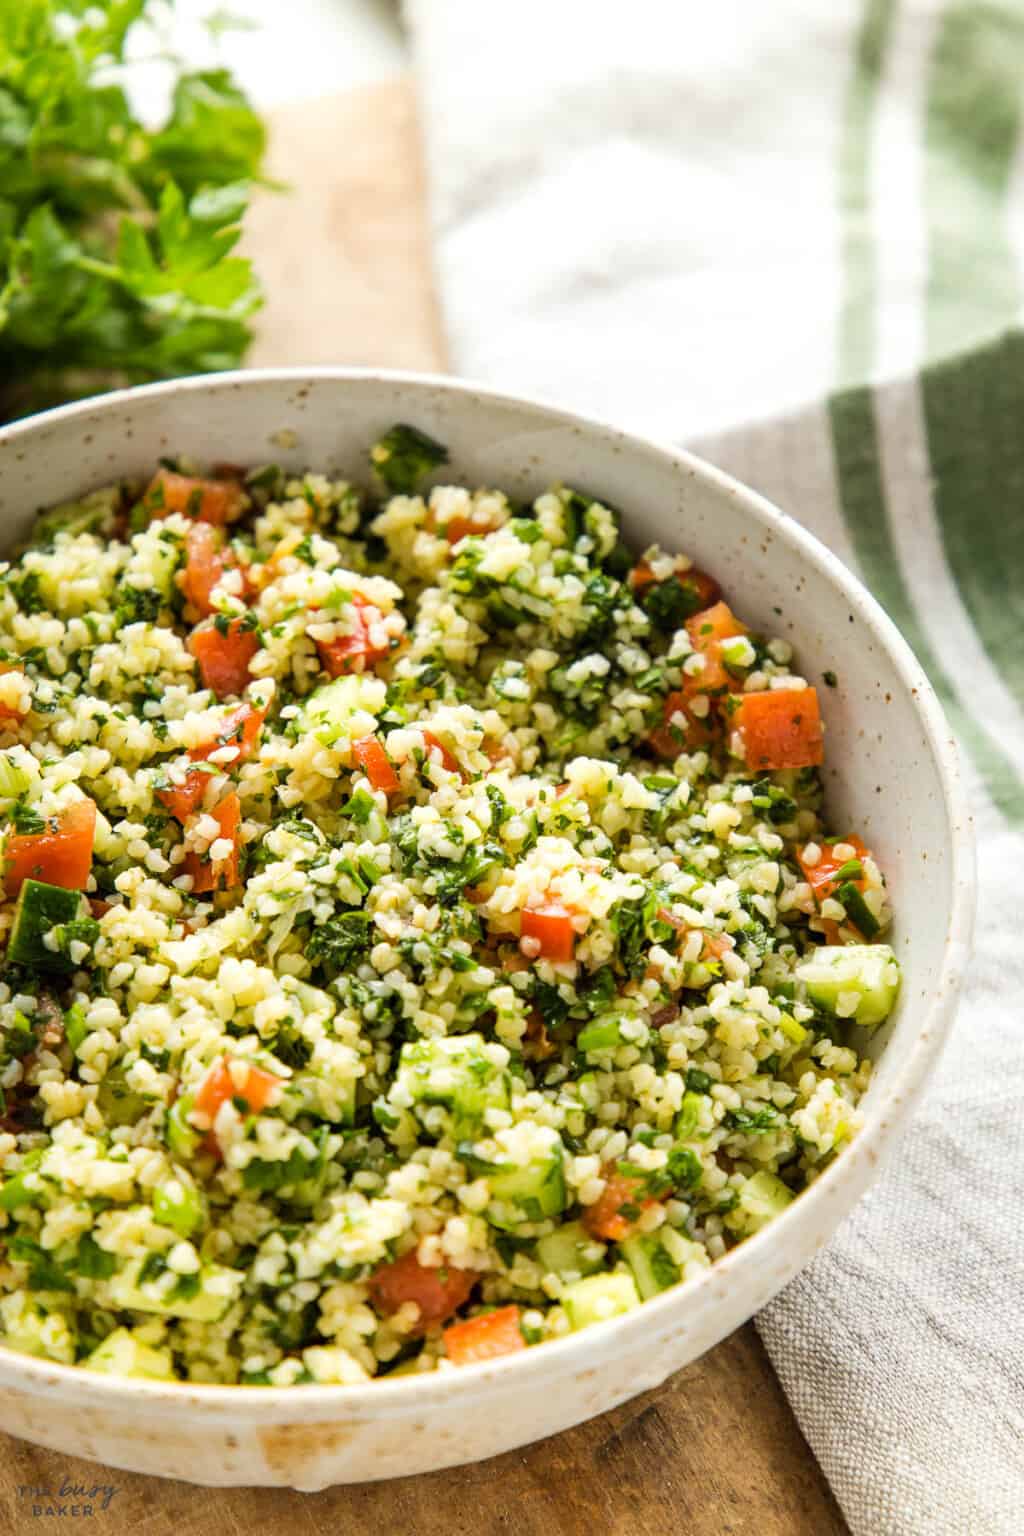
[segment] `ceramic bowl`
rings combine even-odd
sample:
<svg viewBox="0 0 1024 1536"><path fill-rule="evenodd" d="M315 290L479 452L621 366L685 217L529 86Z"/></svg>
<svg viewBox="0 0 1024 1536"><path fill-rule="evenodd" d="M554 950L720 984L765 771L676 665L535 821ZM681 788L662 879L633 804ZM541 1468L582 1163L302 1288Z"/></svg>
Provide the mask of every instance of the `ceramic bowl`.
<svg viewBox="0 0 1024 1536"><path fill-rule="evenodd" d="M626 1315L503 1361L358 1387L233 1388L122 1380L60 1366L0 1348L0 1427L50 1448L124 1468L207 1484L282 1485L311 1490L335 1483L386 1478L481 1459L557 1432L659 1384L757 1312L819 1249L876 1176L906 1122L944 1043L967 955L972 913L972 844L951 733L919 664L877 604L831 553L780 510L688 454L543 405L448 380L364 371L319 369L254 372L184 380L111 395L42 415L0 432L0 541L8 549L28 530L35 510L130 473L146 473L160 456L185 452L201 460L330 467L358 477L371 442L397 420L413 423L450 446L448 477L531 496L559 479L580 486L623 509L626 536L637 547L656 538L717 575L746 620L789 638L808 677L835 670L840 686L819 689L827 730L827 801L833 825L857 827L888 873L896 914L893 941L905 975L901 1001L885 1028L864 1044L879 1066L864 1104L866 1124L854 1142L782 1216L694 1281Z"/></svg>

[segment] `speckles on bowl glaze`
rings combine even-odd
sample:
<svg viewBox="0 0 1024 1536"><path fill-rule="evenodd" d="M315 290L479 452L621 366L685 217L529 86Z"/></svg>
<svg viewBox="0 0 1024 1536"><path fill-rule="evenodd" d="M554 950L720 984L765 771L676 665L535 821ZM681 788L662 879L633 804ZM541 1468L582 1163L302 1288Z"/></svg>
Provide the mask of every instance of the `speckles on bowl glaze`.
<svg viewBox="0 0 1024 1536"><path fill-rule="evenodd" d="M259 1431L258 1439L267 1467L275 1482L293 1486L302 1486L315 1468L350 1444L357 1429L342 1422L299 1423L275 1426Z"/></svg>

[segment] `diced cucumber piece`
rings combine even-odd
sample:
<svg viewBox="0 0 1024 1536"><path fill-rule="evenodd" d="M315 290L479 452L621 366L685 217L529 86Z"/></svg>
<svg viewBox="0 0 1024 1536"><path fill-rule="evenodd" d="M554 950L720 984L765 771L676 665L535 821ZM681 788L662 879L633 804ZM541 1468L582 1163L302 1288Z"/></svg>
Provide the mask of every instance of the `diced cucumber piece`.
<svg viewBox="0 0 1024 1536"><path fill-rule="evenodd" d="M880 923L866 902L860 889L853 880L846 880L835 890L835 897L845 908L848 920L864 938L871 940L880 930Z"/></svg>
<svg viewBox="0 0 1024 1536"><path fill-rule="evenodd" d="M461 1125L480 1123L488 1107L507 1108L510 1101L510 1086L507 1071L492 1062L485 1049L485 1043L481 1034L471 1034L416 1040L402 1046L395 1084L396 1107L424 1105L443 1105L454 1113Z"/></svg>
<svg viewBox="0 0 1024 1536"><path fill-rule="evenodd" d="M618 1270L610 1273L595 1275L573 1282L565 1288L561 1300L571 1326L575 1331L625 1313L640 1306L642 1302L632 1275L628 1270Z"/></svg>
<svg viewBox="0 0 1024 1536"><path fill-rule="evenodd" d="M617 1012L599 1015L583 1028L577 1036L577 1048L585 1054L610 1049L629 1044L642 1047L647 1043L649 1031L644 1021L633 1015Z"/></svg>
<svg viewBox="0 0 1024 1536"><path fill-rule="evenodd" d="M27 767L16 761L10 752L1 752L0 757L0 798L7 800L14 800L26 795L32 784L32 777Z"/></svg>
<svg viewBox="0 0 1024 1536"><path fill-rule="evenodd" d="M681 1277L681 1270L669 1253L658 1232L642 1235L635 1235L621 1242L621 1251L632 1272L640 1297L645 1300L677 1284Z"/></svg>
<svg viewBox="0 0 1024 1536"><path fill-rule="evenodd" d="M169 1350L153 1348L140 1342L128 1328L116 1329L80 1363L83 1368L114 1375L164 1380L174 1380L172 1357Z"/></svg>
<svg viewBox="0 0 1024 1536"><path fill-rule="evenodd" d="M804 984L809 1000L824 1011L836 1017L853 1019L858 1024L870 1027L878 1025L888 1017L896 1002L900 983L900 970L892 949L887 944L873 945L821 946L796 965L796 976Z"/></svg>
<svg viewBox="0 0 1024 1536"><path fill-rule="evenodd" d="M547 1273L554 1273L565 1279L583 1278L601 1269L606 1246L593 1238L581 1222L567 1222L554 1231L538 1239L536 1246L537 1259Z"/></svg>
<svg viewBox="0 0 1024 1536"><path fill-rule="evenodd" d="M190 1122L188 1118L194 1104L194 1094L188 1093L177 1098L167 1114L165 1128L165 1138L169 1149L177 1160L188 1163L196 1154L203 1139L202 1135Z"/></svg>
<svg viewBox="0 0 1024 1536"><path fill-rule="evenodd" d="M621 1020L615 1016L594 1019L577 1035L577 1047L581 1052L586 1053L616 1048L624 1042L621 1031Z"/></svg>
<svg viewBox="0 0 1024 1536"><path fill-rule="evenodd" d="M48 948L44 941L53 928L75 921L84 905L81 893L29 878L23 882L15 907L7 952L7 962L50 972L72 972L76 967L67 954Z"/></svg>
<svg viewBox="0 0 1024 1536"><path fill-rule="evenodd" d="M793 1193L778 1176L766 1170L761 1170L747 1179L739 1192L738 1203L728 1223L744 1235L751 1235L757 1232L788 1206L794 1199Z"/></svg>
<svg viewBox="0 0 1024 1536"><path fill-rule="evenodd" d="M134 1265L111 1278L109 1287L112 1301L117 1308L202 1321L217 1321L224 1315L237 1296L244 1278L243 1273L214 1263L205 1263L195 1276L177 1276L166 1270L154 1279L139 1282L140 1265Z"/></svg>
<svg viewBox="0 0 1024 1536"><path fill-rule="evenodd" d="M0 1186L0 1210L11 1212L25 1205L38 1206L45 1205L47 1196L46 1184L39 1169L43 1154L41 1148L26 1155L18 1172Z"/></svg>
<svg viewBox="0 0 1024 1536"><path fill-rule="evenodd" d="M805 1042L810 1032L788 1013L782 1013L778 1026L783 1034L793 1047L797 1048Z"/></svg>
<svg viewBox="0 0 1024 1536"><path fill-rule="evenodd" d="M153 1210L156 1221L169 1227L186 1239L204 1224L206 1216L205 1198L202 1191L182 1173L178 1172L158 1185L153 1191Z"/></svg>
<svg viewBox="0 0 1024 1536"><path fill-rule="evenodd" d="M97 1090L96 1102L108 1125L115 1126L134 1125L149 1112L154 1102L130 1087L126 1080L125 1069L116 1065L101 1081Z"/></svg>
<svg viewBox="0 0 1024 1536"><path fill-rule="evenodd" d="M364 734L372 732L375 727L377 715L384 709L386 701L386 686L382 680L371 674L353 674L338 678L313 690L304 701L297 722L300 734L312 733L327 746L349 731L355 718L363 716L360 728Z"/></svg>
<svg viewBox="0 0 1024 1536"><path fill-rule="evenodd" d="M64 1013L64 1022L65 1036L74 1054L77 1055L80 1047L90 1032L83 1007L79 1004L74 1004Z"/></svg>
<svg viewBox="0 0 1024 1536"><path fill-rule="evenodd" d="M681 1107L675 1119L673 1130L673 1134L677 1141L684 1142L693 1139L698 1130L703 1112L705 1095L689 1090L683 1096Z"/></svg>
<svg viewBox="0 0 1024 1536"><path fill-rule="evenodd" d="M526 1222L537 1222L557 1216L567 1207L567 1197L564 1173L564 1151L559 1133L549 1128L537 1128L535 1140L547 1143L523 1164L504 1159L477 1165L486 1174L491 1194L491 1202L486 1211L486 1219L501 1230L512 1230Z"/></svg>

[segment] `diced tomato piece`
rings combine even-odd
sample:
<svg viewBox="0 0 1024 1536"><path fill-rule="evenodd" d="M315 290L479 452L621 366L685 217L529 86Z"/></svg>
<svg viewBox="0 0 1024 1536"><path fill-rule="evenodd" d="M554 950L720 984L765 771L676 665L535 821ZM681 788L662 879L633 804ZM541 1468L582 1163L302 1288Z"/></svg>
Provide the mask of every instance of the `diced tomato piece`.
<svg viewBox="0 0 1024 1536"><path fill-rule="evenodd" d="M461 1270L452 1266L430 1267L421 1265L414 1248L401 1257L378 1268L369 1280L370 1297L378 1311L390 1315L410 1301L419 1306L420 1316L416 1331L423 1332L454 1314L469 1298L480 1277L474 1272Z"/></svg>
<svg viewBox="0 0 1024 1536"><path fill-rule="evenodd" d="M4 852L5 866L4 886L8 899L16 897L25 879L30 878L71 890L84 890L90 874L95 833L97 807L93 800L85 798L70 804L57 820L50 822L43 832L10 835L7 840Z"/></svg>
<svg viewBox="0 0 1024 1536"><path fill-rule="evenodd" d="M854 858L861 860L873 857L858 835L849 835L840 839L836 845L818 844L819 856L817 863L811 864L805 860L805 848L798 849L796 857L805 879L812 889L819 902L832 895L839 883L837 873L847 861L836 856L834 847L845 845L854 848ZM862 874L853 880L860 890L864 888L865 880Z"/></svg>
<svg viewBox="0 0 1024 1536"><path fill-rule="evenodd" d="M641 560L633 567L628 576L628 584L635 591L642 591L648 586L654 583L655 577L650 565L645 560Z"/></svg>
<svg viewBox="0 0 1024 1536"><path fill-rule="evenodd" d="M735 948L735 941L731 935L723 933L705 931L701 955L702 960L712 959L721 960L725 954Z"/></svg>
<svg viewBox="0 0 1024 1536"><path fill-rule="evenodd" d="M511 760L503 742L500 743L486 737L481 744L482 749L489 759L492 765L496 767L501 765L508 764Z"/></svg>
<svg viewBox="0 0 1024 1536"><path fill-rule="evenodd" d="M206 761L214 752L227 747L234 747L237 755L230 761L217 765L222 772L228 772L250 757L257 743L266 712L243 703L227 714L211 741L190 749L189 756L193 762ZM169 811L182 823L194 811L202 799L211 775L196 768L186 774L182 783L157 792L158 797Z"/></svg>
<svg viewBox="0 0 1024 1536"><path fill-rule="evenodd" d="M202 857L191 851L187 852L182 866L183 872L192 876L192 894L199 894L221 889L229 889L238 885L240 878L239 835L241 812L238 794L231 792L211 812L219 827L218 838L228 839L232 844L232 851L224 860L214 861L208 854Z"/></svg>
<svg viewBox="0 0 1024 1536"><path fill-rule="evenodd" d="M702 612L713 606L719 599L721 590L717 582L710 575L693 566L689 571L676 578L688 593L692 595L692 601L697 605L695 612Z"/></svg>
<svg viewBox="0 0 1024 1536"><path fill-rule="evenodd" d="M157 797L165 807L182 825L195 810L201 801L211 777L207 772L197 769L187 771L181 784L175 784L168 788L157 790Z"/></svg>
<svg viewBox="0 0 1024 1536"><path fill-rule="evenodd" d="M211 690L220 698L241 693L250 680L249 666L260 647L259 638L253 630L244 626L244 620L234 619L228 624L225 632L214 622L205 622L193 629L188 641L188 648L197 660L203 685Z"/></svg>
<svg viewBox="0 0 1024 1536"><path fill-rule="evenodd" d="M19 707L13 707L6 702L0 701L0 722L10 721L19 723L26 718L28 711ZM10 662L0 662L0 675L6 674L17 671L23 675L23 669Z"/></svg>
<svg viewBox="0 0 1024 1536"><path fill-rule="evenodd" d="M250 1063L240 1063L225 1056L212 1066L196 1091L193 1108L214 1122L222 1104L238 1098L246 1104L246 1112L256 1114L278 1102L283 1084L280 1078ZM203 1150L215 1156L220 1156L220 1147L212 1130L205 1138ZM236 1084L235 1072L237 1072L241 1086ZM240 1069L244 1066L244 1077Z"/></svg>
<svg viewBox="0 0 1024 1536"><path fill-rule="evenodd" d="M604 1165L601 1172L606 1181L605 1188L598 1200L584 1209L582 1220L588 1231L595 1237L603 1241L622 1241L633 1232L642 1209L657 1203L652 1197L643 1195L644 1180L621 1173L614 1163Z"/></svg>
<svg viewBox="0 0 1024 1536"><path fill-rule="evenodd" d="M693 751L710 744L714 737L713 718L710 714L702 719L694 714L687 696L679 691L668 694L664 703L663 724L650 733L648 740L658 756L673 761L682 751ZM679 716L684 716L685 725L681 726L676 723Z"/></svg>
<svg viewBox="0 0 1024 1536"><path fill-rule="evenodd" d="M557 902L549 902L537 907L524 909L521 914L521 937L535 939L540 945L539 956L555 963L565 963L573 961L576 936L570 912Z"/></svg>
<svg viewBox="0 0 1024 1536"><path fill-rule="evenodd" d="M687 611L692 615L707 609L716 602L720 595L720 587L714 579L695 566L686 571L673 574L668 580L678 582L683 588L687 596ZM635 592L641 593L657 581L650 566L646 561L640 561L629 574L628 583Z"/></svg>
<svg viewBox="0 0 1024 1536"><path fill-rule="evenodd" d="M359 593L352 593L353 614L351 632L328 642L316 642L322 665L333 679L345 674L363 672L390 653L390 644L386 641L382 644L374 644L371 638L371 625L364 616L364 610L375 607Z"/></svg>
<svg viewBox="0 0 1024 1536"><path fill-rule="evenodd" d="M810 686L803 689L783 689L743 694L734 698L733 728L740 733L747 767L755 771L816 766L823 762L823 736L816 688Z"/></svg>
<svg viewBox="0 0 1024 1536"><path fill-rule="evenodd" d="M236 747L237 755L228 766L233 767L249 758L256 747L265 717L266 711L244 702L226 714L210 743L190 749L190 757L197 761L208 759L212 753L226 747Z"/></svg>
<svg viewBox="0 0 1024 1536"><path fill-rule="evenodd" d="M472 535L483 536L492 531L493 527L488 523L479 523L467 517L456 516L449 519L443 530L449 544L453 546L459 542L465 537Z"/></svg>
<svg viewBox="0 0 1024 1536"><path fill-rule="evenodd" d="M687 620L685 625L694 650L705 657L704 669L692 676L685 675L684 688L691 694L699 692L715 694L724 691L731 681L723 661L721 646L724 640L748 634L747 628L732 612L726 603L719 601L711 607Z"/></svg>
<svg viewBox="0 0 1024 1536"><path fill-rule="evenodd" d="M488 1314L455 1324L444 1331L443 1338L448 1358L459 1366L477 1363L514 1353L527 1347L519 1323L519 1307L509 1305Z"/></svg>
<svg viewBox="0 0 1024 1536"><path fill-rule="evenodd" d="M427 751L429 755L439 754L444 768L450 772L461 773L460 767L458 762L451 752L439 738L428 730L423 729L422 733Z"/></svg>
<svg viewBox="0 0 1024 1536"><path fill-rule="evenodd" d="M846 845L854 850L853 858L861 862L874 856L857 835L847 835L832 845L820 844L817 864L810 864L806 858L806 848L798 849L796 857L804 877L812 887L818 907L849 880L859 891L864 892L868 885L866 874L852 871L845 875L839 874L851 860L840 858L835 851L836 847ZM832 919L820 919L826 943L836 945L841 943L840 924ZM848 915L844 925L857 935L861 932Z"/></svg>
<svg viewBox="0 0 1024 1536"><path fill-rule="evenodd" d="M219 529L206 522L199 522L189 529L186 541L186 563L183 581L183 590L189 602L204 618L214 611L210 602L210 595L230 567L230 562L223 547L223 536Z"/></svg>
<svg viewBox="0 0 1024 1536"><path fill-rule="evenodd" d="M173 513L183 513L205 523L222 526L237 516L241 510L244 493L240 484L231 480L216 480L185 476L162 468L153 478L143 498L143 505L153 518L160 518Z"/></svg>
<svg viewBox="0 0 1024 1536"><path fill-rule="evenodd" d="M225 1056L217 1061L209 1071L196 1092L193 1108L214 1120L222 1104L233 1098L244 1100L250 1113L258 1113L276 1101L283 1085L280 1078L250 1063L242 1063L246 1070L243 1077L238 1063ZM235 1071L239 1073L240 1085L236 1084Z"/></svg>
<svg viewBox="0 0 1024 1536"><path fill-rule="evenodd" d="M387 794L395 793L400 787L400 780L382 745L376 737L371 735L357 740L353 744L353 754L365 773L372 787Z"/></svg>

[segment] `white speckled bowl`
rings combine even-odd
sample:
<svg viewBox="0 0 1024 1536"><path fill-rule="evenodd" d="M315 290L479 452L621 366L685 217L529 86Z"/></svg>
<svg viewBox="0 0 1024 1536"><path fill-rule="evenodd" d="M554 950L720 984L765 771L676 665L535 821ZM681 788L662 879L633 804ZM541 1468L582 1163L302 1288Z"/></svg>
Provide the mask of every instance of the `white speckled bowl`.
<svg viewBox="0 0 1024 1536"><path fill-rule="evenodd" d="M930 686L907 646L871 597L822 545L761 498L695 458L552 408L446 380L371 372L319 369L246 373L188 380L121 393L50 413L0 431L0 526L5 547L27 531L35 510L130 473L146 472L159 456L183 451L202 459L362 471L368 446L397 419L416 424L450 446L452 478L533 494L561 478L624 508L626 534L638 546L656 537L669 549L683 549L718 576L743 617L791 639L807 676L834 667L840 687L820 689L828 734L827 794L833 824L858 828L887 872L897 915L894 942L904 969L903 995L895 1015L867 1047L880 1064L865 1103L866 1127L835 1164L770 1227L736 1249L699 1279L615 1320L508 1360L357 1388L250 1389L166 1385L81 1372L0 1349L0 1427L46 1446L121 1467L209 1484L286 1485L310 1491L337 1482L387 1478L479 1459L552 1434L658 1384L754 1314L814 1255L871 1182L898 1138L942 1048L966 962L973 914L972 841L953 740Z"/></svg>

